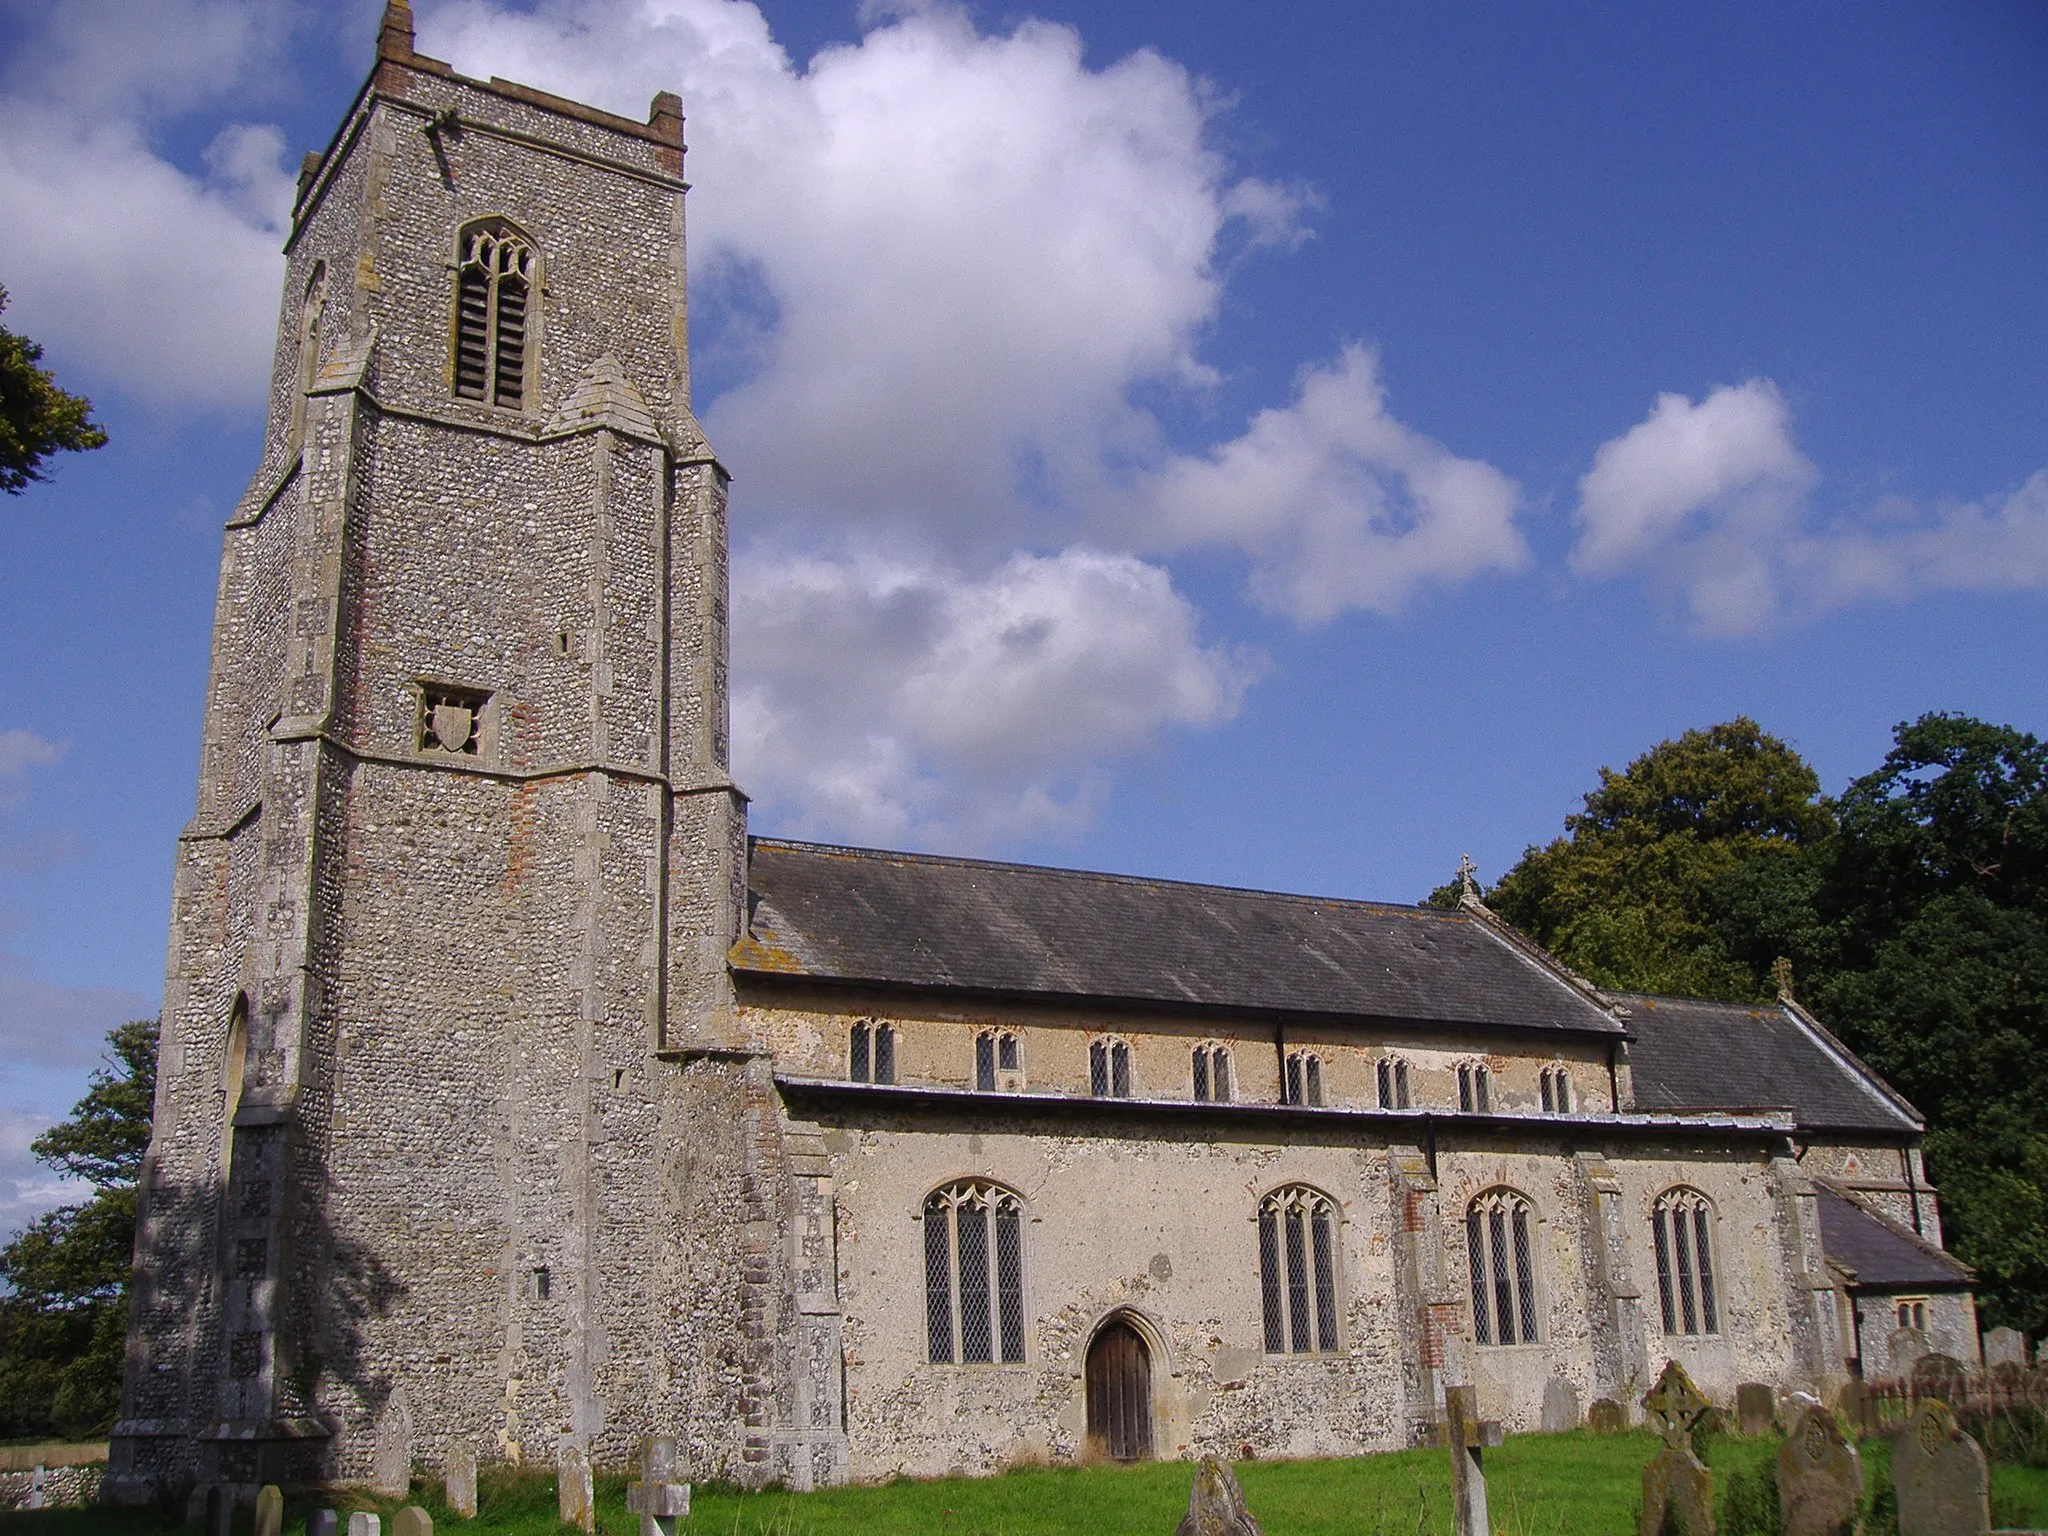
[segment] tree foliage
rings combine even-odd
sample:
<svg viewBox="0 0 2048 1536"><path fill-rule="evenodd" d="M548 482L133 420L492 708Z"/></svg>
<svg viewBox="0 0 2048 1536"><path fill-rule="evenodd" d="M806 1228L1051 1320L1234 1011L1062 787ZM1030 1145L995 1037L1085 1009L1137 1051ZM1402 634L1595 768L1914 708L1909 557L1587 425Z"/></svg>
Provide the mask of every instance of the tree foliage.
<svg viewBox="0 0 2048 1536"><path fill-rule="evenodd" d="M149 1019L120 1025L108 1037L110 1060L93 1078L70 1118L31 1143L36 1158L94 1186L90 1200L43 1214L0 1250L0 1277L9 1291L0 1301L0 1436L61 1434L75 1437L104 1432L118 1411L136 1209L136 1187L152 1121L158 1023Z"/></svg>
<svg viewBox="0 0 2048 1536"><path fill-rule="evenodd" d="M0 491L19 495L32 480L47 480L46 461L57 452L94 450L108 442L105 431L91 419L91 400L62 390L51 373L39 365L43 350L39 345L0 326ZM7 292L0 286L0 312L6 308Z"/></svg>

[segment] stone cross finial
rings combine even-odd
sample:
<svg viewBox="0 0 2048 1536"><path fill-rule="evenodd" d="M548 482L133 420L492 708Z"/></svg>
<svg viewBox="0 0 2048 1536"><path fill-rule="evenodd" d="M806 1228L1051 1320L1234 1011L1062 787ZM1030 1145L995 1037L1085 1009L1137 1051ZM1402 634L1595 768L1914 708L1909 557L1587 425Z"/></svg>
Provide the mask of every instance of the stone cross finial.
<svg viewBox="0 0 2048 1536"><path fill-rule="evenodd" d="M628 1510L639 1515L641 1536L674 1536L678 1520L689 1515L690 1485L677 1479L677 1441L671 1437L647 1437L642 1444L642 1479L628 1487Z"/></svg>
<svg viewBox="0 0 2048 1536"><path fill-rule="evenodd" d="M1476 1389L1470 1386L1446 1386L1444 1436L1451 1456L1455 1536L1492 1536L1483 1468L1483 1449L1504 1442L1500 1423L1478 1419Z"/></svg>
<svg viewBox="0 0 2048 1536"><path fill-rule="evenodd" d="M1654 1387L1643 1399L1643 1405L1666 1446L1674 1449L1689 1448L1692 1430L1712 1405L1698 1390L1682 1367L1675 1360L1667 1362Z"/></svg>
<svg viewBox="0 0 2048 1536"><path fill-rule="evenodd" d="M1793 982L1793 964L1789 957L1781 955L1774 960L1771 970L1778 997L1782 1002L1795 1002Z"/></svg>
<svg viewBox="0 0 2048 1536"><path fill-rule="evenodd" d="M1457 871L1461 899L1479 900L1479 891L1476 879L1476 866L1468 853L1462 853L1460 859Z"/></svg>

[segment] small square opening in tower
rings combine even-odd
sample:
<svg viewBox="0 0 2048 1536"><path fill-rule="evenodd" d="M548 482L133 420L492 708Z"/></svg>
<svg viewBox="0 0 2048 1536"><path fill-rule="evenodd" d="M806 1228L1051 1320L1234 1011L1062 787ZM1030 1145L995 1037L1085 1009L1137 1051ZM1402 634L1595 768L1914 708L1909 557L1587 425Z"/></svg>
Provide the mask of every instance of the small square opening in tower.
<svg viewBox="0 0 2048 1536"><path fill-rule="evenodd" d="M430 681L419 683L419 713L416 737L419 751L474 757L479 756L486 708L491 697L489 692Z"/></svg>

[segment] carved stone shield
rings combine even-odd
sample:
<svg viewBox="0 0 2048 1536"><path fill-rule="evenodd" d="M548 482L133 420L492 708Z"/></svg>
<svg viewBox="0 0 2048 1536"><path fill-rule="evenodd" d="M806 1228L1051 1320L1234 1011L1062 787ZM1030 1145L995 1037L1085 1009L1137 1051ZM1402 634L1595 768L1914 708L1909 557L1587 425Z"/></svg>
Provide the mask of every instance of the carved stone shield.
<svg viewBox="0 0 2048 1536"><path fill-rule="evenodd" d="M473 711L467 706L450 703L439 703L433 707L431 719L436 741L442 749L451 752L461 752L469 744L473 728Z"/></svg>

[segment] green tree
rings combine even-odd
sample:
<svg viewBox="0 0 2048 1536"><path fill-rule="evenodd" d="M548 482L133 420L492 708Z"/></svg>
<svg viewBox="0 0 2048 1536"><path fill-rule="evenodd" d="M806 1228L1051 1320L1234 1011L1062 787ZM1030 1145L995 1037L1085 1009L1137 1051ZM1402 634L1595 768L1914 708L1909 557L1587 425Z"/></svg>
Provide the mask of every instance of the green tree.
<svg viewBox="0 0 2048 1536"><path fill-rule="evenodd" d="M31 480L47 480L46 459L60 451L85 451L105 446L107 435L91 418L91 400L62 390L51 373L39 365L43 350L39 345L0 326L0 491L19 495ZM6 308L7 292L0 286L0 312Z"/></svg>
<svg viewBox="0 0 2048 1536"><path fill-rule="evenodd" d="M104 1431L118 1414L138 1181L153 1111L158 1023L147 1019L120 1025L108 1037L110 1060L94 1077L71 1117L36 1140L31 1149L38 1159L94 1186L90 1200L44 1214L0 1250L0 1278L9 1292L0 1298L0 1436L59 1433L76 1437Z"/></svg>
<svg viewBox="0 0 2048 1536"><path fill-rule="evenodd" d="M1618 772L1602 767L1599 786L1565 822L1567 836L1530 849L1485 897L1490 906L1597 984L1616 988L1746 1000L1764 993L1770 964L1733 951L1723 931L1722 912L1738 874L1757 881L1758 866L1774 866L1780 878L1791 878L1803 849L1827 841L1834 822L1814 771L1794 749L1744 717L1663 742Z"/></svg>

